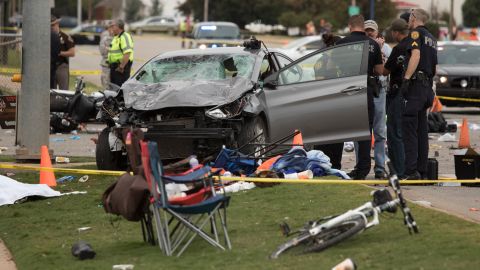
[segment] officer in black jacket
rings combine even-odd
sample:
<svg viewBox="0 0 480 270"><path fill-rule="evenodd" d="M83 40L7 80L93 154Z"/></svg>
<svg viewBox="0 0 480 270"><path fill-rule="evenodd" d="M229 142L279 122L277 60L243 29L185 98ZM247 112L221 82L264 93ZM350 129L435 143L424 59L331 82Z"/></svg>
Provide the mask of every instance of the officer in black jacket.
<svg viewBox="0 0 480 270"><path fill-rule="evenodd" d="M367 94L369 123L370 131L371 132L373 123L374 109L373 96L376 88L378 91L379 84L378 75L383 74L383 65L381 49L377 42L366 35L364 28L364 17L361 15L355 15L350 18L348 24L351 34L337 42L336 45L359 41L369 41L368 73ZM347 174L354 179L365 179L371 168L371 159L370 155L371 149L371 140L359 141L357 152L358 156L356 165L354 170Z"/></svg>
<svg viewBox="0 0 480 270"><path fill-rule="evenodd" d="M433 82L433 77L436 73L437 59L437 41L425 27L424 24L428 21L429 17L428 13L422 9L416 9L411 12L409 20L410 36L410 43L407 47L407 52L408 62L406 71L402 82L401 91L405 99L405 109L403 117L403 136L405 148L405 179L423 179L427 172L428 150L428 133L427 110L432 104L434 95L432 90Z"/></svg>

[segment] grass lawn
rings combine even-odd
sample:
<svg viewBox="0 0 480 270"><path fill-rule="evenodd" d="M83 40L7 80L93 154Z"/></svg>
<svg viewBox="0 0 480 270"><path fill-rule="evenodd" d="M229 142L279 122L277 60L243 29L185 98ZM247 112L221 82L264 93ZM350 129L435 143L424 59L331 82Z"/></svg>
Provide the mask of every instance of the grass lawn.
<svg viewBox="0 0 480 270"><path fill-rule="evenodd" d="M287 218L292 227L300 226L310 219L341 212L355 207L370 199L370 188L361 186L315 185L281 185L270 188L261 188L233 194L228 213L229 230L233 248L230 252L222 252L211 247L198 237L180 258L171 258L163 256L159 248L143 243L139 224L113 217L113 227L111 223L112 216L106 215L100 203L100 197L104 189L116 178L91 175L87 183L73 182L58 186L57 190L64 192L79 190L89 192L85 195L76 195L40 200L32 200L16 205L0 207L0 236L12 252L19 269L110 269L115 264L134 264L136 269L250 269L330 269L339 262L349 257L362 269L479 269L480 226L439 212L412 205L412 211L420 226L421 234L410 236L403 224L400 213L382 216L380 225L372 228L357 236L321 253L309 254L300 256L288 254L275 261L268 259L269 254L284 241L277 224ZM71 255L70 250L73 243L79 239L83 239L89 242L97 253L96 259L80 261ZM14 176L17 181L33 183L38 182L38 173L19 173ZM93 227L89 231L78 233L77 228L86 226Z"/></svg>

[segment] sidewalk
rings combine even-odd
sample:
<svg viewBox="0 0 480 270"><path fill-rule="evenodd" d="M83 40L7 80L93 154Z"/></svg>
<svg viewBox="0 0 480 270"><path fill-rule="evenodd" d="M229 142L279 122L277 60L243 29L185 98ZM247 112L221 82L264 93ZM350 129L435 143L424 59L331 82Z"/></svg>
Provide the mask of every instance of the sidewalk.
<svg viewBox="0 0 480 270"><path fill-rule="evenodd" d="M0 269L3 270L15 270L17 269L14 261L12 256L9 251L4 244L4 243L0 238Z"/></svg>

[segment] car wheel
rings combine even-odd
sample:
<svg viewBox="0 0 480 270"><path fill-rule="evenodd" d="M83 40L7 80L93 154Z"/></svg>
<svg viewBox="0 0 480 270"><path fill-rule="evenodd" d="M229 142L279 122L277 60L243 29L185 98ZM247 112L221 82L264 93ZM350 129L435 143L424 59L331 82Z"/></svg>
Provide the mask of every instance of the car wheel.
<svg viewBox="0 0 480 270"><path fill-rule="evenodd" d="M142 35L143 32L141 28L139 28L136 30L136 34L138 35Z"/></svg>
<svg viewBox="0 0 480 270"><path fill-rule="evenodd" d="M253 118L247 119L238 137L238 146L241 147L240 152L247 154L252 154L257 157L262 155L264 151L260 150L264 147L261 145L254 145L257 144L264 144L269 141L268 134L268 129L265 120L260 116ZM253 145L246 145L250 143Z"/></svg>
<svg viewBox="0 0 480 270"><path fill-rule="evenodd" d="M99 170L126 170L126 156L122 155L122 151L110 151L109 138L110 128L108 127L104 129L99 133L98 140L96 146L96 165Z"/></svg>

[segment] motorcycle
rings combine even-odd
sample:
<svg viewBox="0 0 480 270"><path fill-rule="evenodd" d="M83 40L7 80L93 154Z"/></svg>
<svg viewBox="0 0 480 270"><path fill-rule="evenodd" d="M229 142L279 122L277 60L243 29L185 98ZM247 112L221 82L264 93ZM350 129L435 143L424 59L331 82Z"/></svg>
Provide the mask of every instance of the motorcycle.
<svg viewBox="0 0 480 270"><path fill-rule="evenodd" d="M88 95L84 93L85 83L81 77L78 77L75 83L75 91L51 89L50 92L50 129L51 133L68 133L78 129L80 123L83 123L96 120L101 113L101 108L105 100L110 97L115 97L118 91L112 90L97 91ZM113 85L112 89L119 88L114 86Z"/></svg>

